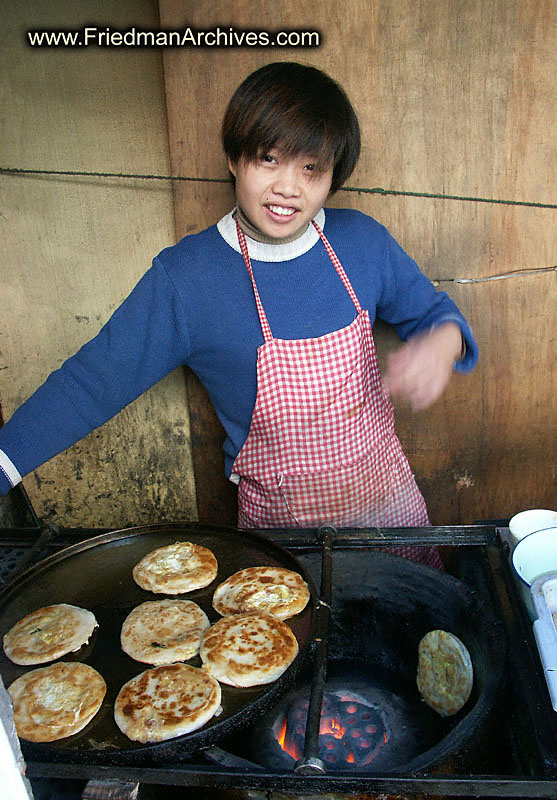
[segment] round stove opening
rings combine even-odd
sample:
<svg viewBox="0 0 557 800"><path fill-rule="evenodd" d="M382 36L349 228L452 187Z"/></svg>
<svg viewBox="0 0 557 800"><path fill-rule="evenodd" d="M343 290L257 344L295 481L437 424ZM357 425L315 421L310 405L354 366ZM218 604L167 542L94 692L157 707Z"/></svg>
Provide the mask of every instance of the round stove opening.
<svg viewBox="0 0 557 800"><path fill-rule="evenodd" d="M451 728L453 723L432 711L421 699L412 676L404 674L402 670L384 670L378 665L342 661L330 663L324 690L319 730L318 753L328 772L382 772L398 768L437 744ZM304 754L304 740L311 685L309 680L293 691L252 729L248 747L250 758L266 768L291 771Z"/></svg>
<svg viewBox="0 0 557 800"><path fill-rule="evenodd" d="M319 756L329 769L356 769L370 764L389 739L389 734L385 720L381 710L356 693L341 690L334 692L324 692L319 731ZM296 762L303 757L306 722L309 703L309 699L299 699L291 704L282 717L277 719L273 726L273 733L282 750Z"/></svg>

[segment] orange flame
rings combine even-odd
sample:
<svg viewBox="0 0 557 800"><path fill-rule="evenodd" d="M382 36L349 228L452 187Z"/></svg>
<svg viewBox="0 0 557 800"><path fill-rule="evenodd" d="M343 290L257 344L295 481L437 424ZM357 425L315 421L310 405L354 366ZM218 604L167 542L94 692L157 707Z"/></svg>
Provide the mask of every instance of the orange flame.
<svg viewBox="0 0 557 800"><path fill-rule="evenodd" d="M276 738L282 750L292 757L297 762L302 756L302 751L294 742L287 741L287 719L286 716L276 736Z"/></svg>
<svg viewBox="0 0 557 800"><path fill-rule="evenodd" d="M339 721L334 718L321 717L319 733L320 735L327 734L332 735L336 739L341 739L346 731L346 727L341 725Z"/></svg>
<svg viewBox="0 0 557 800"><path fill-rule="evenodd" d="M285 717L282 725L277 735L277 740L280 745L283 750L284 746L287 728L287 721L286 717Z"/></svg>
<svg viewBox="0 0 557 800"><path fill-rule="evenodd" d="M275 729L275 738L282 750L297 762L303 755L303 743L304 726L296 725L296 735L289 727L288 723L289 717L285 715ZM340 719L330 716L321 716L319 731L319 735L329 736L338 741L343 739L348 728L348 724L343 726ZM362 751L363 763L370 763L376 755L378 747L371 749L366 761L366 753ZM349 751L345 756L345 762L349 764L355 764L357 760L354 751L345 748ZM349 703L358 701L347 692L342 701ZM389 734L385 728L381 733L385 744L389 741ZM347 713L352 714L358 710L356 706L348 705L346 709ZM374 724L366 728L366 732L375 733L377 729ZM325 745L327 749L334 749L334 745L330 738ZM356 728L351 732L353 737L360 737L360 731ZM371 742L361 742L371 748ZM303 741L300 742L300 735Z"/></svg>

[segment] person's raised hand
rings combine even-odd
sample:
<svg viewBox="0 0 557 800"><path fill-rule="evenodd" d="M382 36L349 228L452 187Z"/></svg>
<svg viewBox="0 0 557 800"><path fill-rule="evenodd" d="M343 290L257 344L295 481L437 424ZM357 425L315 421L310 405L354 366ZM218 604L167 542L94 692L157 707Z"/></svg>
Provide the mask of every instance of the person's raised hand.
<svg viewBox="0 0 557 800"><path fill-rule="evenodd" d="M383 382L386 390L395 402L408 402L414 411L426 409L434 403L443 393L451 377L455 361L461 357L463 344L460 329L456 323L448 322L416 335L387 357L387 368Z"/></svg>

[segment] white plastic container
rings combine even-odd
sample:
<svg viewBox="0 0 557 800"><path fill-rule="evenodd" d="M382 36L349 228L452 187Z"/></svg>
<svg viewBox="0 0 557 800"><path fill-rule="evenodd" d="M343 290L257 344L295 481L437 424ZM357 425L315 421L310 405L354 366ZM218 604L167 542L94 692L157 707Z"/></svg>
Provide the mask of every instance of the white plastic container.
<svg viewBox="0 0 557 800"><path fill-rule="evenodd" d="M542 664L553 708L557 711L557 573L550 573L535 580L530 588L537 618L533 622L534 633Z"/></svg>

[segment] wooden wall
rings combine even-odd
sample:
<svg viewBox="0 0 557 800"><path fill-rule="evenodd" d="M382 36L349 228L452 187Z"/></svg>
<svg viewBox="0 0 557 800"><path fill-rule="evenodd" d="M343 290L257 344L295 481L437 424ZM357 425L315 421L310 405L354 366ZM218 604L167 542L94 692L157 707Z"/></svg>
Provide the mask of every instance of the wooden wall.
<svg viewBox="0 0 557 800"><path fill-rule="evenodd" d="M443 399L433 409L416 415L398 408L398 431L428 503L433 523L468 523L476 519L506 517L524 507L557 506L557 459L555 337L556 272L546 270L556 264L555 209L518 203L555 204L555 143L556 5L549 0L352 0L301 4L292 0L262 0L257 5L239 0L188 3L181 0L159 0L163 27L225 28L279 30L319 30L323 39L319 49L191 48L164 53L172 172L201 179L226 177L227 169L217 141L219 126L227 100L238 83L254 69L272 60L300 60L325 69L345 86L360 116L364 142L361 160L349 182L352 187L377 187L417 194L450 195L477 201L339 191L330 204L361 209L385 223L427 274L455 299L472 323L481 348L481 362L471 377L456 376ZM190 399L200 518L217 521L234 521L233 490L217 477L222 434L198 385L190 378ZM228 211L233 200L229 187L216 183L182 183L176 187L176 222L179 235L204 227ZM396 344L390 331L380 327L376 336L381 354Z"/></svg>
<svg viewBox="0 0 557 800"><path fill-rule="evenodd" d="M555 144L556 5L550 0L319 0L304 4L290 0L159 0L84 0L29 1L11 5L0 22L2 38L1 166L180 175L203 180L177 183L110 179L0 176L2 259L0 281L3 315L0 325L0 405L5 419L50 371L96 331L149 265L153 255L177 237L209 225L229 210L233 200L230 185L206 180L228 176L217 133L229 94L250 71L274 59L301 60L325 69L345 86L361 118L364 145L361 160L349 184L361 188L381 187L410 195L339 191L331 204L358 208L384 222L430 277L455 299L472 321L481 349L481 362L471 377L456 376L445 396L432 410L416 415L398 408L398 430L436 523L464 523L480 518L506 517L522 507L557 506L555 323L555 209L516 203L555 204L556 167ZM118 526L164 519L197 518L234 524L234 490L222 476L221 433L193 376L186 376L191 415L187 414L185 376L178 370L108 424L28 477L24 483L40 516L59 524ZM85 24L153 28L160 23L164 28L317 29L323 37L319 48L218 48L31 50L23 37L27 28L78 28ZM380 354L397 345L388 329L377 329ZM507 201L501 203L419 197L425 193ZM190 419L196 471L195 486L190 447Z"/></svg>
<svg viewBox="0 0 557 800"><path fill-rule="evenodd" d="M5 420L45 377L97 331L151 263L152 256L175 240L172 188L169 182L104 178L0 175L2 259L0 263L1 320L0 325L0 403ZM81 0L54 0L48 3L34 0L10 5L0 20L2 43L1 166L14 168L168 175L169 160L161 52L155 50L86 48L33 49L26 44L25 31L31 28L76 29L86 25L124 29L132 25L153 28L158 22L158 7L150 0ZM184 375L176 371L100 429L32 474L23 482L39 517L60 525L116 527L165 519L196 518Z"/></svg>

